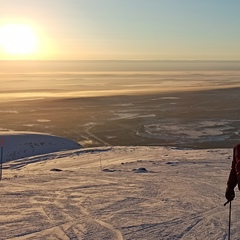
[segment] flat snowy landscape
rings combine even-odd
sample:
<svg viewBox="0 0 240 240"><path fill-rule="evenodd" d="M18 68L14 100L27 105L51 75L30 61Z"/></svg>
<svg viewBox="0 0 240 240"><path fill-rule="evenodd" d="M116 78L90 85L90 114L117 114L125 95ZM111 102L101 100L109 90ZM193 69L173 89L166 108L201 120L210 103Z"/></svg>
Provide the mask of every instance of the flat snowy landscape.
<svg viewBox="0 0 240 240"><path fill-rule="evenodd" d="M0 199L0 239L39 239L70 239L99 240L105 239L114 240L173 240L177 239L188 240L227 240L228 226L228 206L224 207L225 198L224 194L232 156L232 148L195 150L171 147L156 147L152 146L130 147L106 147L66 149L66 145L70 147L71 145L65 144L65 151L49 151L26 157L23 152L19 159L8 161L3 164ZM8 141L4 141L3 152L9 151L10 145L19 148L19 143L29 145L30 141L33 149L47 136L27 133L12 133L5 136ZM240 206L238 194L232 204L232 217L231 240L238 240L240 235L239 224ZM52 136L52 145L59 143L59 138ZM22 141L17 143L16 138L22 135Z"/></svg>

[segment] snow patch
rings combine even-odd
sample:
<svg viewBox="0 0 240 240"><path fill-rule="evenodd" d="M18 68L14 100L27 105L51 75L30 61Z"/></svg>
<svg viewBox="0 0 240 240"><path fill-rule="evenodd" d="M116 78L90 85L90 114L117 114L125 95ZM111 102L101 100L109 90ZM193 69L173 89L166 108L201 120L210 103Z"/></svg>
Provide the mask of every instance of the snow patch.
<svg viewBox="0 0 240 240"><path fill-rule="evenodd" d="M12 131L6 132L1 131L0 134L1 137L4 138L3 153L3 162L7 162L13 160L32 156L61 151L70 150L81 148L81 145L76 142L72 140L56 136L46 134L26 132L16 132Z"/></svg>
<svg viewBox="0 0 240 240"><path fill-rule="evenodd" d="M49 122L52 120L45 119L39 119L36 121L42 123Z"/></svg>

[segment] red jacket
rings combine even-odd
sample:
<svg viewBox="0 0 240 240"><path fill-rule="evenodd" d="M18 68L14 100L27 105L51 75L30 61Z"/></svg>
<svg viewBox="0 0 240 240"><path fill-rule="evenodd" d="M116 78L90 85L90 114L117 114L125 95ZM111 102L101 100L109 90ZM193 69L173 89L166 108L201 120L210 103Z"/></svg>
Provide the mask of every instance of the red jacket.
<svg viewBox="0 0 240 240"><path fill-rule="evenodd" d="M238 144L234 147L233 152L233 157L231 169L228 180L227 184L230 189L234 189L237 184L240 191L240 144Z"/></svg>

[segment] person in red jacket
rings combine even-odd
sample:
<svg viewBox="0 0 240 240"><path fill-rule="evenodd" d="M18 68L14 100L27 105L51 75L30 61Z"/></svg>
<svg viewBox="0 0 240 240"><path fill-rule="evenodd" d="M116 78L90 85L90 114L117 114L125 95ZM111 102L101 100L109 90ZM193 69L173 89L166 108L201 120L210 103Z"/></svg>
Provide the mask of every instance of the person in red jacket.
<svg viewBox="0 0 240 240"><path fill-rule="evenodd" d="M233 152L233 158L230 173L228 178L226 191L225 194L226 199L230 202L231 201L235 198L235 194L234 189L235 188L237 184L240 191L240 144L238 144L234 147Z"/></svg>

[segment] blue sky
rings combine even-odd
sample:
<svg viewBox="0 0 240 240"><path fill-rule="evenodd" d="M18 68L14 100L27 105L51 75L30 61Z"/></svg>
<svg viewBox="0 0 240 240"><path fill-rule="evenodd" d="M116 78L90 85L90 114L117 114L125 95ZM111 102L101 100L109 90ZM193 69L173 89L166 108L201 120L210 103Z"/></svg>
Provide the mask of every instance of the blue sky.
<svg viewBox="0 0 240 240"><path fill-rule="evenodd" d="M193 59L204 60L240 60L240 16L239 12L240 6L240 0L167 0L6 0L0 0L0 24L5 24L9 21L23 21L33 23L39 34L39 41L42 45L41 52L36 58L43 59L135 59L146 59L173 60L180 59L189 60Z"/></svg>

